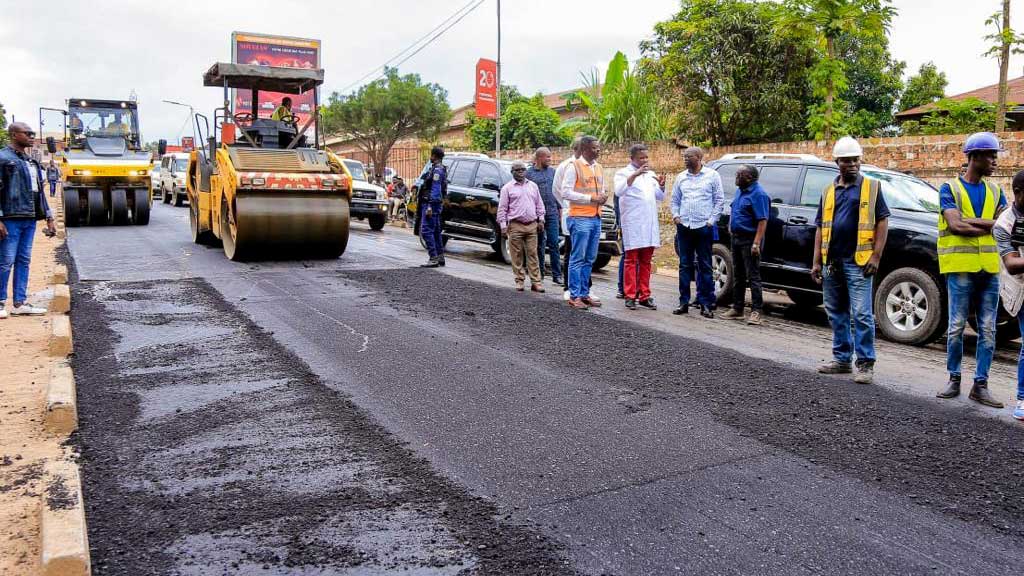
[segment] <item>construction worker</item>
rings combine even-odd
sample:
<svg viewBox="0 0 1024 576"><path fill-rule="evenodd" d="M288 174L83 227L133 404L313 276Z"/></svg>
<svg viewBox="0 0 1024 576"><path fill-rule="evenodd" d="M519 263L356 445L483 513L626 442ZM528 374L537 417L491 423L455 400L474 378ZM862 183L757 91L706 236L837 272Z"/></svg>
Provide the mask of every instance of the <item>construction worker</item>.
<svg viewBox="0 0 1024 576"><path fill-rule="evenodd" d="M1008 312L1016 316L1018 324L1024 334L1024 277L1024 255L1021 250L1024 245L1024 169L1015 175L1012 182L1014 200L1009 209L1004 211L997 219L992 231L1005 270L1000 279L1003 303ZM1022 345L1018 358L1016 406L1012 414L1015 419L1024 421L1024 345Z"/></svg>
<svg viewBox="0 0 1024 576"><path fill-rule="evenodd" d="M277 121L283 121L293 123L294 121L294 116L292 113L292 101L290 97L284 97L281 102L281 103L273 112L270 119Z"/></svg>
<svg viewBox="0 0 1024 576"><path fill-rule="evenodd" d="M992 234L995 220L1006 207L1006 200L1001 187L984 179L994 173L1001 145L997 137L988 131L969 135L962 150L967 157L967 171L941 186L938 247L939 272L946 276L949 307L947 342L947 368L949 379L947 387L938 393L936 397L947 399L960 395L963 349L963 334L970 309L976 310L978 338L974 384L968 398L986 406L1000 408L1004 405L990 396L987 384L995 346L995 330L1000 296L999 283L1000 261L996 241Z"/></svg>
<svg viewBox="0 0 1024 576"><path fill-rule="evenodd" d="M873 279L878 269L887 238L887 220L890 214L878 181L864 176L860 172L862 149L856 140L848 136L837 141L833 149L833 157L839 168L839 177L823 192L816 220L817 225L811 274L815 282L824 285L824 304L833 332L833 360L817 369L822 374L847 374L853 371L852 361L855 353L857 373L854 379L859 384L870 384L873 380L873 370L876 358L874 346L875 326L873 311ZM851 335L851 316L854 328Z"/></svg>

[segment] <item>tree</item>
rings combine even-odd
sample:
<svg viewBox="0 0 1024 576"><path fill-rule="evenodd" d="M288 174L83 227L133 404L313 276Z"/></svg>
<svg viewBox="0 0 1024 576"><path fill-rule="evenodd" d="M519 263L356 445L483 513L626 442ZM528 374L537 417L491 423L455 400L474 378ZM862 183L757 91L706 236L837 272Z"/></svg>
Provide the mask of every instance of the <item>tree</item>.
<svg viewBox="0 0 1024 576"><path fill-rule="evenodd" d="M8 142L7 123L6 115L6 111L1 102L0 104L0 146L6 146Z"/></svg>
<svg viewBox="0 0 1024 576"><path fill-rule="evenodd" d="M1009 61L1011 53L1018 54L1022 52L1020 47L1024 42L1024 37L1016 34L1010 26L1010 0L1003 0L1003 10L994 14L986 20L986 25L991 25L996 28L996 32L985 37L986 40L994 41L994 44L984 55L998 58L1000 68L998 99L995 118L995 132L1004 132L1007 107L1007 82Z"/></svg>
<svg viewBox="0 0 1024 576"><path fill-rule="evenodd" d="M837 55L846 65L847 89L836 96L836 109L842 109L845 123L840 127L843 133L858 137L876 136L895 131L894 117L897 100L903 89L904 62L895 59L890 55L887 38L869 40L854 34L844 34L836 41Z"/></svg>
<svg viewBox="0 0 1024 576"><path fill-rule="evenodd" d="M573 129L578 128L595 136L604 142L613 143L633 142L668 138L670 133L668 120L669 116L654 88L646 83L630 65L623 52L617 52L610 63L603 80L599 80L596 70L590 77L583 76L588 87L567 98L570 105L579 104L586 108L587 116L585 120L569 120L564 128Z"/></svg>
<svg viewBox="0 0 1024 576"><path fill-rule="evenodd" d="M339 135L353 139L359 148L365 152L376 166L386 166L389 153L396 142L402 139L411 137L432 138L446 125L450 115L446 91L437 84L424 84L416 73L400 76L396 69L388 68L385 77L363 86L358 91L346 96L334 92L322 112L325 133Z"/></svg>
<svg viewBox="0 0 1024 576"><path fill-rule="evenodd" d="M815 96L822 99L821 104L812 108L808 126L816 137L830 140L836 127L844 121L843 113L836 114L837 96L845 91L849 85L846 63L839 56L838 41L845 35L855 36L869 42L886 42L886 33L896 12L889 4L889 0L786 0L787 10L777 22L781 29L797 35L814 38L820 57L810 71L810 80Z"/></svg>
<svg viewBox="0 0 1024 576"><path fill-rule="evenodd" d="M997 106L976 98L967 98L962 100L942 99L935 103L934 109L919 122L913 121L905 122L902 127L904 133L909 135L920 134L932 135L955 134L964 134L988 130L996 123L997 115Z"/></svg>
<svg viewBox="0 0 1024 576"><path fill-rule="evenodd" d="M940 72L932 61L921 65L917 73L909 78L904 91L900 99L899 108L904 111L938 101L944 97L948 81L944 72Z"/></svg>
<svg viewBox="0 0 1024 576"><path fill-rule="evenodd" d="M723 145L799 139L806 129L807 109L812 100L807 74L814 62L814 47L809 39L783 30L775 24L783 10L777 3L736 0L684 0L679 11L672 19L656 24L654 38L641 43L642 58L639 67L647 83L655 87L673 114L671 120L673 130L695 142Z"/></svg>
<svg viewBox="0 0 1024 576"><path fill-rule="evenodd" d="M531 98L525 98L513 87L502 86L502 93L501 139L503 146L511 149L530 149L542 146L566 146L571 140L571 134L560 128L561 119L557 113L546 106L542 95L538 94ZM473 148L480 151L490 151L494 149L495 139L495 123L494 119L478 118L471 112L468 116L471 125L466 129Z"/></svg>

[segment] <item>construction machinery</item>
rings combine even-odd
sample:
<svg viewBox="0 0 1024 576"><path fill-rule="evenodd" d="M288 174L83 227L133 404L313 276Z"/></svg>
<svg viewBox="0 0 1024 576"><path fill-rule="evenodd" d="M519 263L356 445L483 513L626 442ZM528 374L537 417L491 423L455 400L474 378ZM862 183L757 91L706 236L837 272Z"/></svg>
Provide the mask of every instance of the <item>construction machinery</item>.
<svg viewBox="0 0 1024 576"><path fill-rule="evenodd" d="M216 63L204 75L204 85L224 89L224 105L213 112L213 126L220 136L210 133L210 120L202 114L194 114L197 144L190 156L186 182L193 242L204 244L222 243L225 254L230 260L338 258L344 251L348 243L352 178L340 159L320 146L319 121L311 138L307 133L316 118L315 112L301 128L294 116L277 120L257 117L249 113L231 114L230 89L251 90L253 111L259 110L259 91L300 94L323 84L323 69L284 68L242 64Z"/></svg>
<svg viewBox="0 0 1024 576"><path fill-rule="evenodd" d="M152 197L152 185L149 175L152 168L152 154L143 149L139 130L137 103L130 100L104 100L73 98L67 101L67 110L58 110L65 115L63 150L61 157L64 209L67 226L148 224ZM57 152L56 140L50 136L47 140L48 149L52 154Z"/></svg>

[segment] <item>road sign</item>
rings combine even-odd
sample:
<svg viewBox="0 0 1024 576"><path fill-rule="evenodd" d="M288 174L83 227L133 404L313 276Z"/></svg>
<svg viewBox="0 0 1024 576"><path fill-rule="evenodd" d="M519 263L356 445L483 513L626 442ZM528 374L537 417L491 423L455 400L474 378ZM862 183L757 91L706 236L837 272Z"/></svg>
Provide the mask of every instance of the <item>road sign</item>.
<svg viewBox="0 0 1024 576"><path fill-rule="evenodd" d="M476 85L475 110L476 117L494 119L497 114L497 96L498 92L497 81L497 62L487 59L480 59L477 64L475 78Z"/></svg>

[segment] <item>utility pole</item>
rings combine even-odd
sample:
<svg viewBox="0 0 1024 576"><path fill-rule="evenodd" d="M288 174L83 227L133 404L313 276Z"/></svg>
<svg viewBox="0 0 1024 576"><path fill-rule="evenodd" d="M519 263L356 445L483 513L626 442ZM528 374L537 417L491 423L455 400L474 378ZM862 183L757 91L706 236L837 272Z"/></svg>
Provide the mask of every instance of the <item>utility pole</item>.
<svg viewBox="0 0 1024 576"><path fill-rule="evenodd" d="M1010 27L1010 0L1003 0L1001 35L1000 64L1000 73L996 122L995 130L997 133L1005 131L1005 119L1007 111L1007 95L1008 89L1007 82L1009 61L1011 46L1011 37L1012 31Z"/></svg>
<svg viewBox="0 0 1024 576"><path fill-rule="evenodd" d="M496 106L495 129L496 129L495 142L496 158L501 158L501 137L500 133L501 127L501 92L500 94L501 82L501 0L497 0L497 58L496 69L497 75Z"/></svg>

